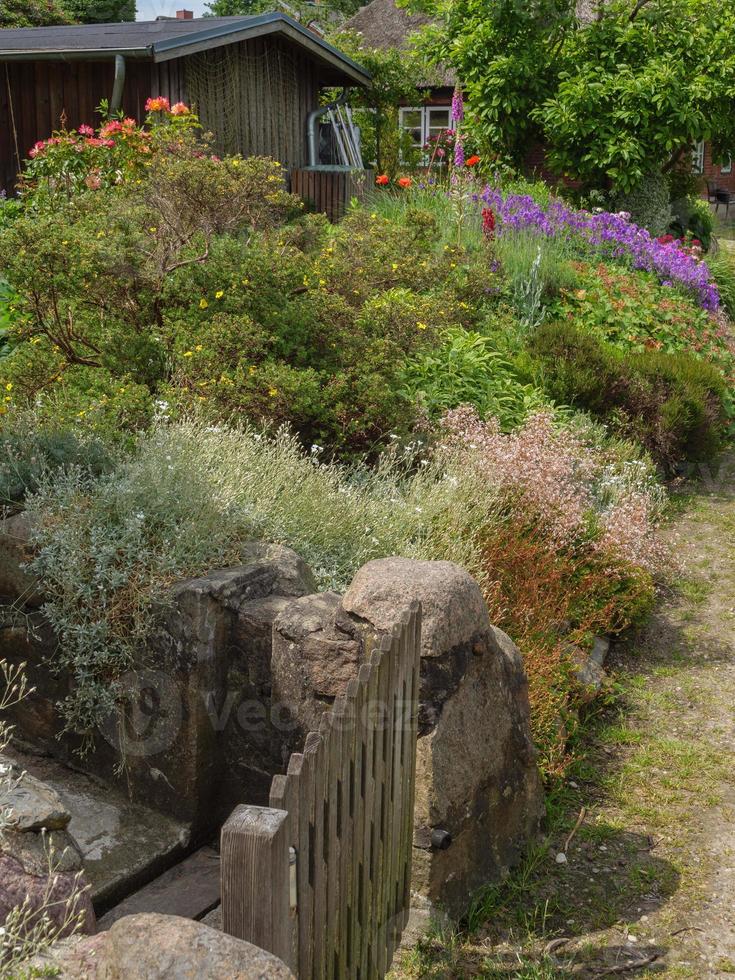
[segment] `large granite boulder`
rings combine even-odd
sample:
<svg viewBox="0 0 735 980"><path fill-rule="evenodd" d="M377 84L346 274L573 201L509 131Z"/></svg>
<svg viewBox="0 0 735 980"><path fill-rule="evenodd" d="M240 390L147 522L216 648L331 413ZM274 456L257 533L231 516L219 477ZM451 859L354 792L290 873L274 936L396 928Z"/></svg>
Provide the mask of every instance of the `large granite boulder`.
<svg viewBox="0 0 735 980"><path fill-rule="evenodd" d="M292 723L291 747L296 747L307 731L318 728L319 719L358 668L364 655L365 641L389 632L414 599L422 603L422 643L414 841L413 890L424 905L458 916L465 911L474 890L501 877L519 858L524 846L537 832L542 812L542 790L531 736L527 683L520 654L508 636L491 625L480 588L467 572L452 563L391 558L368 563L359 571L341 602L333 595L303 597L289 604L274 623L273 658L273 697L284 705Z"/></svg>
<svg viewBox="0 0 735 980"><path fill-rule="evenodd" d="M224 934L201 923L178 917L152 913L131 915L119 920L107 931L89 939L59 944L30 964L38 970L57 970L53 975L65 980L195 980L293 980L293 974L279 958L249 943Z"/></svg>

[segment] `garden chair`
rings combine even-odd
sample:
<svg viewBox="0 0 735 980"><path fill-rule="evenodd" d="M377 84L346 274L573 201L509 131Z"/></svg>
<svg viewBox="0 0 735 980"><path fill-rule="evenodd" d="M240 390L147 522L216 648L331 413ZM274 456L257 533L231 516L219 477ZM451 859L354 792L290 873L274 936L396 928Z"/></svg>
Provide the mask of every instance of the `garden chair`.
<svg viewBox="0 0 735 980"><path fill-rule="evenodd" d="M726 218L729 217L729 208L731 204L735 204L735 193L732 193L726 190L718 189L716 192L716 211L718 211L720 204L724 204L726 207Z"/></svg>
<svg viewBox="0 0 735 980"><path fill-rule="evenodd" d="M717 203L717 194L720 189L716 184L710 181L707 181L707 197L708 203Z"/></svg>

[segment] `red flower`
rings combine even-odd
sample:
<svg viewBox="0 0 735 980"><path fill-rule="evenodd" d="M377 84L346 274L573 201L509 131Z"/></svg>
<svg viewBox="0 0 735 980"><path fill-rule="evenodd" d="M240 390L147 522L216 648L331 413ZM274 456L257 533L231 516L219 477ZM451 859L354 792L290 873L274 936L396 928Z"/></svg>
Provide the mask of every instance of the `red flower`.
<svg viewBox="0 0 735 980"><path fill-rule="evenodd" d="M375 181L376 185L383 186L389 184L390 180L389 176L386 174L382 174L377 176Z"/></svg>
<svg viewBox="0 0 735 980"><path fill-rule="evenodd" d="M412 184L412 178L405 176L404 177L400 177L397 181L398 186L405 189L409 188Z"/></svg>
<svg viewBox="0 0 735 980"><path fill-rule="evenodd" d="M494 238L495 224L495 214L491 208L486 207L482 209L482 227L483 235L489 239Z"/></svg>
<svg viewBox="0 0 735 980"><path fill-rule="evenodd" d="M480 156L476 155L471 155L465 162L466 167L473 167L477 165L480 161Z"/></svg>

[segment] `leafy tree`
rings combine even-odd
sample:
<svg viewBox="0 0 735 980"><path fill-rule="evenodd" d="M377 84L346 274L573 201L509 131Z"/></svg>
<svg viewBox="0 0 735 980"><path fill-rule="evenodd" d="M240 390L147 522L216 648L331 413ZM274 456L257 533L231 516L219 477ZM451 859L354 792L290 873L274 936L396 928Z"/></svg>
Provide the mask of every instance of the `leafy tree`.
<svg viewBox="0 0 735 980"><path fill-rule="evenodd" d="M1 0L0 5L0 28L17 28L67 24L73 20L62 6L54 0Z"/></svg>
<svg viewBox="0 0 735 980"><path fill-rule="evenodd" d="M590 23L579 23L572 0L495 0L428 0L439 22L425 39L432 59L452 65L466 88L473 125L484 142L521 160L532 140L541 139L547 144L552 168L592 186L608 185L627 191L652 172L675 170L698 140L711 140L716 154L724 156L735 144L735 114L731 111L735 89L735 7L703 0L610 0L601 4Z"/></svg>
<svg viewBox="0 0 735 980"><path fill-rule="evenodd" d="M375 160L379 171L385 169L386 135L396 129L396 107L402 102L417 105L421 98L417 90L419 79L425 71L420 60L411 53L404 50L363 47L360 35L354 31L342 31L330 37L330 41L342 51L363 66L372 76L372 85L365 89L354 89L350 96L350 104L355 107L370 110L372 127L374 128Z"/></svg>
<svg viewBox="0 0 735 980"><path fill-rule="evenodd" d="M268 0L213 0L208 6L208 10L205 16L233 16L257 14L267 9L274 9L275 3L268 3Z"/></svg>
<svg viewBox="0 0 735 980"><path fill-rule="evenodd" d="M110 23L135 20L136 12L135 0L64 0L64 5L69 12L73 20L83 23Z"/></svg>

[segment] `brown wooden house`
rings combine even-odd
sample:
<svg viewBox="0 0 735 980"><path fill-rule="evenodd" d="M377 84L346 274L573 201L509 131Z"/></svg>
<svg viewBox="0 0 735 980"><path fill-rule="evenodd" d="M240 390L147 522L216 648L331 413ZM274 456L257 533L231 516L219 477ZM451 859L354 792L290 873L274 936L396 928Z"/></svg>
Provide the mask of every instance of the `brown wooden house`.
<svg viewBox="0 0 735 980"><path fill-rule="evenodd" d="M366 70L284 13L271 13L258 16L168 20L0 30L0 190L12 193L23 160L37 140L46 138L65 120L68 128L96 123L95 109L104 97L129 116L143 120L148 96L167 96L172 104L181 100L196 107L205 129L214 133L220 151L274 156L292 171L320 161L308 159L307 120L319 105L321 88L363 86L371 82Z"/></svg>

